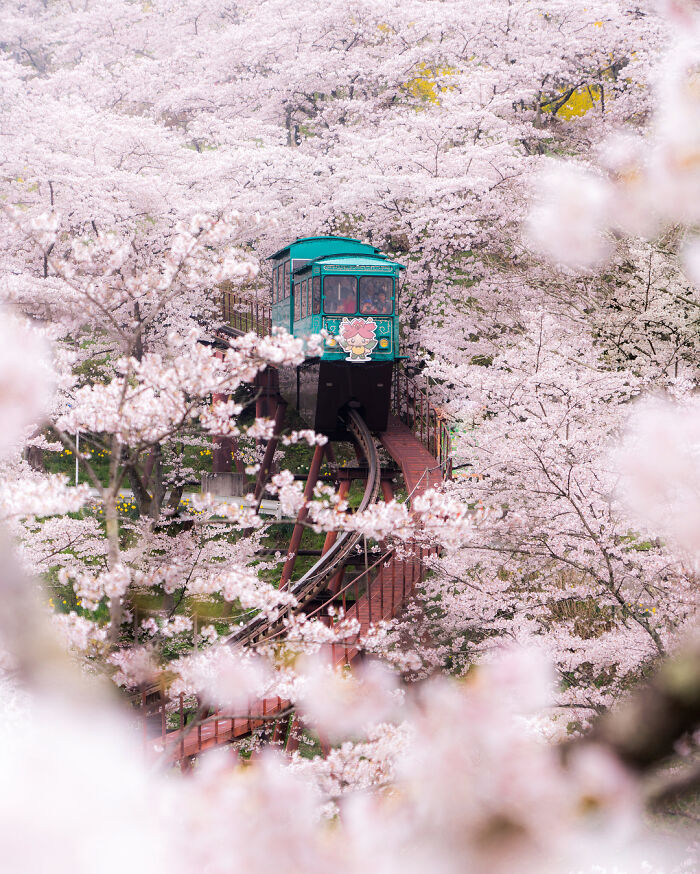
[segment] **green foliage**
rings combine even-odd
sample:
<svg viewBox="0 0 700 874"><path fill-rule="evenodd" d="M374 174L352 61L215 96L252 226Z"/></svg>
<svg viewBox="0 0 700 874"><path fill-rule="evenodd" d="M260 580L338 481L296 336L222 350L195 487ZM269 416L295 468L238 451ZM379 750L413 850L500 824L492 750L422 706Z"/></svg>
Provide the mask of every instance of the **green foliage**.
<svg viewBox="0 0 700 874"><path fill-rule="evenodd" d="M547 601L547 606L549 613L549 619L554 622L568 621L573 620L573 633L583 639L596 638L613 629L615 622L615 612L612 606L599 604L595 598L591 596L584 599L568 598Z"/></svg>

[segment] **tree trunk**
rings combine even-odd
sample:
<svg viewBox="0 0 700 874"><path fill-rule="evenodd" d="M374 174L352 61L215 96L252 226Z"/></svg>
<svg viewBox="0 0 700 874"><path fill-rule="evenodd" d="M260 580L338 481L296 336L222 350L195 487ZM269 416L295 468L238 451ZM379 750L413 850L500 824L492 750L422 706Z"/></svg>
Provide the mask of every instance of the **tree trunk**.
<svg viewBox="0 0 700 874"><path fill-rule="evenodd" d="M163 481L162 458L162 453L160 444L156 444L153 448L153 465L150 478L151 482L151 493L152 497L149 510L149 516L156 523L160 517L162 503L165 492Z"/></svg>
<svg viewBox="0 0 700 874"><path fill-rule="evenodd" d="M108 543L108 567L112 570L120 561L119 521L116 509L119 479L119 469L122 452L122 446L115 434L112 439L112 447L109 474L109 484L103 494L106 532ZM122 601L120 597L110 599L109 609L110 613L110 642L114 645L118 642L122 615Z"/></svg>
<svg viewBox="0 0 700 874"><path fill-rule="evenodd" d="M41 472L45 472L44 459L44 452L40 447L34 446L27 446L24 451L24 458L33 469Z"/></svg>

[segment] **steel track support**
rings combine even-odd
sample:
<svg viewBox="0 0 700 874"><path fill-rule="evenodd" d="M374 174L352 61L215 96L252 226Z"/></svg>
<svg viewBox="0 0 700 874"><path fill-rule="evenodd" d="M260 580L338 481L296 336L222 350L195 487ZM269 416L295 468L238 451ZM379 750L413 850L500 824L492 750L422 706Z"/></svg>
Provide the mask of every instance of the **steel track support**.
<svg viewBox="0 0 700 874"><path fill-rule="evenodd" d="M336 541L338 535L338 531L331 531L327 533L322 549L321 555L324 555ZM338 496L341 502L346 499L350 486L350 480L342 480L338 490Z"/></svg>
<svg viewBox="0 0 700 874"><path fill-rule="evenodd" d="M338 474L338 465L334 450L330 441L326 445L326 455L328 464L332 474L336 478Z"/></svg>
<svg viewBox="0 0 700 874"><path fill-rule="evenodd" d="M275 721L274 725L274 729L270 743L274 746L279 747L283 746L289 726L289 717L285 716Z"/></svg>
<svg viewBox="0 0 700 874"><path fill-rule="evenodd" d="M277 406L275 415L273 436L268 442L257 478L254 493L254 500L256 504L256 509L259 509L260 504L265 486L269 477L272 467L273 458L280 438L287 406L287 402L282 398L278 396Z"/></svg>
<svg viewBox="0 0 700 874"><path fill-rule="evenodd" d="M231 460L233 445L232 439L222 435L215 435L212 439L212 473L227 473L231 472ZM216 393L212 395L212 403L226 402L229 396L224 393Z"/></svg>
<svg viewBox="0 0 700 874"><path fill-rule="evenodd" d="M291 726L289 731L285 748L285 751L290 754L298 750L300 743L300 737L302 729L301 724L295 712L293 717Z"/></svg>
<svg viewBox="0 0 700 874"><path fill-rule="evenodd" d="M284 589L289 582L296 562L297 553L304 530L304 522L308 514L306 503L299 511L290 542L288 557L282 571L279 588ZM304 492L305 503L310 500L319 475L321 466L325 453L325 447L317 445L315 448Z"/></svg>
<svg viewBox="0 0 700 874"><path fill-rule="evenodd" d="M231 473L231 458L236 449L235 442L231 438L221 435L215 435L212 439L212 473ZM212 396L212 403L225 402L229 399L229 395L225 393L214 393ZM217 350L215 354L217 358L223 360L224 356L222 351Z"/></svg>
<svg viewBox="0 0 700 874"><path fill-rule="evenodd" d="M272 416L275 409L275 403L276 399L279 395L279 384L278 373L276 369L268 367L263 371L258 372L253 383L258 392L255 404L255 412L256 418L266 418ZM259 446L261 441L256 439L256 445Z"/></svg>
<svg viewBox="0 0 700 874"><path fill-rule="evenodd" d="M335 593L340 589L345 569L345 564L333 575L328 585L330 593ZM332 531L327 533L322 550L322 555L326 553L334 544L338 535L338 531ZM338 491L339 498L343 500L346 498L350 488L351 481L347 479L341 481Z"/></svg>

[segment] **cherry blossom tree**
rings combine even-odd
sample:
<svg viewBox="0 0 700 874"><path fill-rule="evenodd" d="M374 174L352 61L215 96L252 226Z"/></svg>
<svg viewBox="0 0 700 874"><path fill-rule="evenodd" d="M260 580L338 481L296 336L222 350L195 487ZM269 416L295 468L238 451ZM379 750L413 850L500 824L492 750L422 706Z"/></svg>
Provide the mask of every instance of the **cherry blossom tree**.
<svg viewBox="0 0 700 874"><path fill-rule="evenodd" d="M527 207L522 185L558 154L588 151L618 126L640 124L650 109L651 64L669 35L651 6L627 10L608 2L593 6L531 3L443 4L438 17L429 4L328 6L321 21L313 2L293 10L283 4L106 5L96 2L78 10L66 4L36 5L30 22L25 5L10 7L3 51L5 106L7 203L4 289L6 298L46 325L68 354L54 422L71 452L76 429L102 433L113 462L108 486L91 480L101 490L110 534L105 573L121 563L115 511L119 485L129 483L141 513L155 520L176 508L189 472L180 452L184 427L200 413L194 398L234 384L206 369L217 362L185 340L192 328L217 322L212 283L233 277L261 290L249 252L263 253L296 235L327 230L357 233L410 258L402 296L406 347L426 363L437 399L446 388L456 420L475 422L474 406L485 411L502 451L510 451L500 423L514 411L500 405L511 357L524 353L520 338L541 306L595 339L586 356L593 367L598 348L610 366L597 407L602 419L641 389L640 381L680 376L694 352L693 305L670 253L622 247L602 289L536 262L520 242L519 227ZM510 508L503 523L515 538L499 539L495 557L525 536L529 550L548 539L548 503L520 510L543 522L539 530L516 532L517 493L532 478L531 464L511 458L500 495L493 473L484 481L490 506ZM601 559L623 552L622 565L636 557L641 590L668 560L663 555L620 547L627 530L619 518ZM612 429L602 425L577 446L594 484L601 448ZM152 399L175 381L176 394L154 421ZM540 417L536 442L553 446L553 416ZM593 383L583 382L571 406L588 414ZM472 560L462 557L449 573L459 579L478 572ZM575 560L565 547L546 559L559 567ZM663 648L654 623L647 623L653 652ZM80 591L102 586L93 568ZM387 531L387 519L354 520ZM315 519L321 525L336 517L319 507ZM645 317L636 316L646 277ZM219 215L217 222L191 217L194 212ZM607 598L619 588L608 576Z"/></svg>
<svg viewBox="0 0 700 874"><path fill-rule="evenodd" d="M653 699L661 714L691 713L634 754L614 719L569 748L544 741L611 705L669 652L697 616L690 525L676 554L672 532L647 512L660 493L645 464L647 517L631 513L619 494L620 464L612 455L634 401L644 392L668 392L690 405L697 342L692 242L679 259L688 224L695 222L695 18L691 3L670 3L665 20L651 4L492 0L486 3L255 2L5 3L0 57L3 229L0 293L33 327L8 322L0 360L3 474L0 508L25 568L72 587L81 611L59 611L54 625L89 673L100 667L128 687L158 675L167 656L175 690L231 712L256 695L279 694L334 748L325 757L235 767L225 754L202 761L190 779L152 773L125 726L62 658L24 576L8 553L0 631L9 673L4 721L7 782L3 845L28 868L158 867L175 871L288 868L304 870L562 871L596 865L675 871L672 852L645 844L639 809L645 788L638 780L674 748L692 747L694 687L656 679ZM310 350L285 335L241 338L216 352L208 343L219 325L218 286L229 281L253 298L267 293L263 256L295 237L325 232L359 235L409 262L401 298L404 349L457 433L454 464L471 474L407 507L394 501L345 518L334 490L318 488L308 518L317 531L345 527L399 546L415 537L442 550L422 593L398 623L373 630L367 645L413 674L466 673L463 684L439 676L411 687L374 662L345 677L329 671L318 655L334 632L296 616L278 653L217 646L218 629L177 608L184 597L212 597L272 616L294 603L252 567L263 529L261 517L240 507L184 513L180 500L191 473L183 447L214 435L244 433L238 391L267 366L294 366ZM78 454L77 431L92 439L93 458L79 458L87 483L75 489L20 460L23 446ZM68 845L60 861L27 833L38 815L61 840L79 821L89 845ZM297 512L304 498L290 473L273 480L282 506ZM503 639L540 646L556 669L554 677L530 649L498 654ZM162 609L139 617L129 597L157 591ZM119 516L120 492L128 484L135 499L134 519ZM53 349L53 362L37 368L39 337ZM640 134L650 119L656 138L649 157ZM61 758L37 734L49 723ZM270 422L256 421L247 434L269 436ZM69 804L54 792L70 783L78 787ZM675 53L658 76L657 62L668 45ZM96 469L100 451L111 459L106 477ZM532 197L541 201L525 230ZM687 31L679 48L674 21Z"/></svg>

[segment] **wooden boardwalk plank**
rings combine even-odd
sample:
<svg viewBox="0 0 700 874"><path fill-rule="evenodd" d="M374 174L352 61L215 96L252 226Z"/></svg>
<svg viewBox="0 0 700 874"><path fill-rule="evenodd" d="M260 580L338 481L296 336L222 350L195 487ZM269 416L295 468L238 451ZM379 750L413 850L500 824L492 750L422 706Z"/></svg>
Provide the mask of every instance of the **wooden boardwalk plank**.
<svg viewBox="0 0 700 874"><path fill-rule="evenodd" d="M442 472L436 459L420 442L411 430L395 416L390 415L387 430L380 435L380 440L385 449L401 468L410 498L415 498L427 489L438 486L442 480Z"/></svg>

